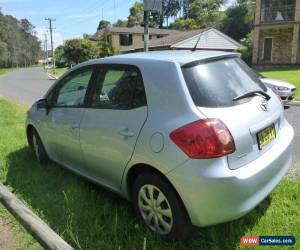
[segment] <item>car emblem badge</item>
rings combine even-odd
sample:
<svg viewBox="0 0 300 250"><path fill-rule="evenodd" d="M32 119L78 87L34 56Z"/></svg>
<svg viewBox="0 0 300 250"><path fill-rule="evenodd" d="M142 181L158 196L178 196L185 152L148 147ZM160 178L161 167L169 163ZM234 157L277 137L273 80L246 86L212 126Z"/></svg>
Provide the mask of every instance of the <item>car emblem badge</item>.
<svg viewBox="0 0 300 250"><path fill-rule="evenodd" d="M263 111L268 111L268 101L264 99L261 103L260 106Z"/></svg>

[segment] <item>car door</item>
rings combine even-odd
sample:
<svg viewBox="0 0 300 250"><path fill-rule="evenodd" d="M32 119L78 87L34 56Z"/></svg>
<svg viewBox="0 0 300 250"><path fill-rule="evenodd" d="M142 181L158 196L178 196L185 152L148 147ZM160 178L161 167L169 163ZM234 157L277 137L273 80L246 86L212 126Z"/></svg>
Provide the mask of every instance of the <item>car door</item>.
<svg viewBox="0 0 300 250"><path fill-rule="evenodd" d="M75 170L80 170L84 162L81 149L80 148L79 138L80 124L83 117L87 93L89 85L93 78L93 74L94 66L89 66L87 67L81 68L72 72L59 82L50 94L49 99L50 105L51 107L47 116L48 146L55 152L56 160L60 163Z"/></svg>
<svg viewBox="0 0 300 250"><path fill-rule="evenodd" d="M147 105L145 92L141 74L138 68L133 66L119 65L105 65L100 68L98 76L93 89L89 105L84 114L80 130L80 139L81 147L85 157L86 163L86 169L91 178L112 189L119 189L124 169L131 157L140 131L147 117Z"/></svg>

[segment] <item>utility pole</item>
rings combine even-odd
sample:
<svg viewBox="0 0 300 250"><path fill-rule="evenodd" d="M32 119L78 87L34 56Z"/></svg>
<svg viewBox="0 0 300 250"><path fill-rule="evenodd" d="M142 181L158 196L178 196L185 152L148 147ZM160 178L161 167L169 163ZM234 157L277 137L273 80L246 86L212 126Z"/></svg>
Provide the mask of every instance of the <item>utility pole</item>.
<svg viewBox="0 0 300 250"><path fill-rule="evenodd" d="M52 24L52 22L56 21L56 19L46 18L44 19L47 21L49 21L49 26L50 34L51 42L52 58L53 70L55 70L55 58L54 54L53 39L53 35L52 35L54 27L53 29Z"/></svg>
<svg viewBox="0 0 300 250"><path fill-rule="evenodd" d="M147 52L148 52L149 48L149 12L150 11L146 10L144 12L144 51Z"/></svg>
<svg viewBox="0 0 300 250"><path fill-rule="evenodd" d="M44 42L45 52L45 60L47 66L48 64L48 45L47 34L46 33L44 34L45 38Z"/></svg>

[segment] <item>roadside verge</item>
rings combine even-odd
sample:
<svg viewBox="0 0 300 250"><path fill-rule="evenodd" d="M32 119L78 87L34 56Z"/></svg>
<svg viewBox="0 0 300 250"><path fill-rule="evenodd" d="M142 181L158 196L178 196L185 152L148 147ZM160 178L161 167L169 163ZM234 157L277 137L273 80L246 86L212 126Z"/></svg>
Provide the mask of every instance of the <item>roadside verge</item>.
<svg viewBox="0 0 300 250"><path fill-rule="evenodd" d="M0 201L15 217L32 236L46 249L53 250L59 249L60 250L71 250L74 249L59 236L44 222L35 214L30 210L7 189L4 185L0 184Z"/></svg>

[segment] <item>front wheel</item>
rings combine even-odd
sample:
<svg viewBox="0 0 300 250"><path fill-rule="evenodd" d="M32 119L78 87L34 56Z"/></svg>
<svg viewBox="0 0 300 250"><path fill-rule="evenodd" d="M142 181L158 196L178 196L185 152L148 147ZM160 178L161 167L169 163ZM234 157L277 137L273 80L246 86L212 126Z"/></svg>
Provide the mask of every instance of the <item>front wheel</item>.
<svg viewBox="0 0 300 250"><path fill-rule="evenodd" d="M163 178L157 174L149 173L146 173L139 175L135 181L133 189L133 205L138 217L142 219L142 220L150 230L168 240L183 240L187 239L192 231L192 226L186 211L179 197L171 185Z"/></svg>
<svg viewBox="0 0 300 250"><path fill-rule="evenodd" d="M35 130L32 130L30 136L31 143L31 147L36 157L40 164L44 165L48 164L49 160L49 159L46 152L42 142L38 134Z"/></svg>

